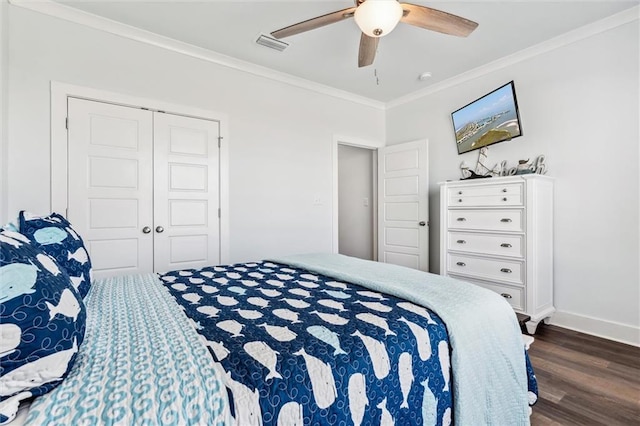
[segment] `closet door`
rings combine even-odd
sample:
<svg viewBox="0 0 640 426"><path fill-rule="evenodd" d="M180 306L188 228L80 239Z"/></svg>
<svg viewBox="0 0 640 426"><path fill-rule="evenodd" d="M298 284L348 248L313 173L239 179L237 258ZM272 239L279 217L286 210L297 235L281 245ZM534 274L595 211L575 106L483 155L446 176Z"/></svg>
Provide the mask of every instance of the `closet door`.
<svg viewBox="0 0 640 426"><path fill-rule="evenodd" d="M152 111L72 98L68 98L68 218L83 238L92 259L94 278L153 271L153 256L152 209L153 181L152 158L153 140Z"/></svg>
<svg viewBox="0 0 640 426"><path fill-rule="evenodd" d="M154 265L157 272L172 270L201 267L220 263L220 235L218 211L219 207L219 122L162 113L154 113Z"/></svg>

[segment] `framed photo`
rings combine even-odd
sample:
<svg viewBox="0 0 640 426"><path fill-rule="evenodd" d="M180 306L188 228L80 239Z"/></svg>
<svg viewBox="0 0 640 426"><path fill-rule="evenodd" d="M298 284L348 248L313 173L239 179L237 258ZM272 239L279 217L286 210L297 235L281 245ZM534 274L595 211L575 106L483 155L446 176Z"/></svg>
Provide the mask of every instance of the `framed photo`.
<svg viewBox="0 0 640 426"><path fill-rule="evenodd" d="M512 81L451 113L458 152L460 154L490 145L522 136L522 130L515 91L514 82Z"/></svg>

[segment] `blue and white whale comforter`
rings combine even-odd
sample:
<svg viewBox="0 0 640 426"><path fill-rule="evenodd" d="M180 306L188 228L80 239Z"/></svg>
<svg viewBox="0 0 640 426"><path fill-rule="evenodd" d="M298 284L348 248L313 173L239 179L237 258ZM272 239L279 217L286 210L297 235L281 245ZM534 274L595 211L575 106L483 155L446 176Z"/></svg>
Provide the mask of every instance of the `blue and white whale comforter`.
<svg viewBox="0 0 640 426"><path fill-rule="evenodd" d="M466 424L528 424L527 399L535 399L537 392L535 378L521 345L514 366L511 359L506 361L507 371L500 373L502 367L491 357L484 363L481 343L473 361L465 344L451 345L462 333L451 335L442 319L432 310L396 295L393 286L385 287L374 279L372 285L354 275L350 280L333 278L327 275L349 278L347 274L324 267L322 261L303 257L298 259L248 263L166 273L160 277L205 341L224 379L228 394L231 414L239 425L309 425L414 424L429 425ZM332 260L348 261L346 257L334 257L326 265L333 266ZM468 371L474 362L477 366L481 373ZM471 383L485 378L489 383ZM491 329L485 333L492 339ZM316 272L309 271L317 264Z"/></svg>

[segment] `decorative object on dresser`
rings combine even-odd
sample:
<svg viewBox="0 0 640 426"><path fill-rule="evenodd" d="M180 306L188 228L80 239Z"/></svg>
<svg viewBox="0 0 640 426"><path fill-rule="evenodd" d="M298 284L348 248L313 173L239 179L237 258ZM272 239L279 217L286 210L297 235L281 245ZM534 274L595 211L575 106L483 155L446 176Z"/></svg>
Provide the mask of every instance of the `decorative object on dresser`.
<svg viewBox="0 0 640 426"><path fill-rule="evenodd" d="M492 167L488 167L488 159L489 147L482 147L479 152L478 161L476 167L476 174L484 175L489 177L492 176L498 176L500 173L500 169L497 163Z"/></svg>
<svg viewBox="0 0 640 426"><path fill-rule="evenodd" d="M488 165L488 147L484 147L479 150L479 154L475 173L464 160L460 165L462 180L496 176L508 176L537 173L543 175L547 173L547 168L544 155L540 155L532 162L527 159L518 161L518 165L510 168L507 165L507 161L505 160L491 168Z"/></svg>
<svg viewBox="0 0 640 426"><path fill-rule="evenodd" d="M525 160L519 160L518 165L516 169L515 175L519 175L528 174L534 173L534 170L532 170L532 165L528 158Z"/></svg>
<svg viewBox="0 0 640 426"><path fill-rule="evenodd" d="M508 176L525 174L534 173L543 175L547 173L547 167L545 161L546 157L541 154L532 162L529 162L529 160L518 160L518 166L508 168L506 160L502 161L501 165L498 167L499 171L499 176ZM462 169L462 163L461 166Z"/></svg>
<svg viewBox="0 0 640 426"><path fill-rule="evenodd" d="M477 163L475 172L471 170L464 160L460 165L461 173L462 177L461 180L470 179L485 178L489 178L495 175L496 176L500 175L500 167L496 164L492 169L487 167L486 164L488 160L488 147L483 147L479 152L478 162Z"/></svg>
<svg viewBox="0 0 640 426"><path fill-rule="evenodd" d="M526 324L529 333L534 334L539 322L548 320L555 311L553 300L553 179L539 174L518 175L484 180L445 182L440 184L441 210L441 252L440 273L476 284L499 293L509 302L516 312L532 317Z"/></svg>
<svg viewBox="0 0 640 426"><path fill-rule="evenodd" d="M466 161L463 161L460 165L462 179L466 179L470 177L471 176L473 172L470 168Z"/></svg>

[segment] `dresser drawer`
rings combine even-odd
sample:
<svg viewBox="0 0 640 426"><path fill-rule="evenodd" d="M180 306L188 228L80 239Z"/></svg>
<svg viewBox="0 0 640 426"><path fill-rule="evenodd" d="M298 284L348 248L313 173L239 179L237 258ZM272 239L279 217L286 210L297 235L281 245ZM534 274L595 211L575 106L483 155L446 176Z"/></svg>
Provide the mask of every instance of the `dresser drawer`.
<svg viewBox="0 0 640 426"><path fill-rule="evenodd" d="M523 232L524 228L523 209L487 210L459 210L449 209L448 216L449 229L468 230L482 230L512 232Z"/></svg>
<svg viewBox="0 0 640 426"><path fill-rule="evenodd" d="M524 253L524 235L516 235L484 234L465 232L448 232L448 249L457 251L482 254L486 254L515 257L523 257Z"/></svg>
<svg viewBox="0 0 640 426"><path fill-rule="evenodd" d="M462 206L508 206L523 205L524 201L523 183L511 183L502 185L490 185L450 188L448 194L449 206L453 207Z"/></svg>
<svg viewBox="0 0 640 426"><path fill-rule="evenodd" d="M495 280L521 285L524 285L524 269L523 262L514 260L504 259L492 259L476 257L452 253L447 253L447 271L451 273L475 277L480 279Z"/></svg>
<svg viewBox="0 0 640 426"><path fill-rule="evenodd" d="M450 274L451 277L477 285L481 286L487 289L495 292L504 297L514 310L525 312L525 297L524 289L511 287L509 286L486 282L479 280L475 280L460 276Z"/></svg>

